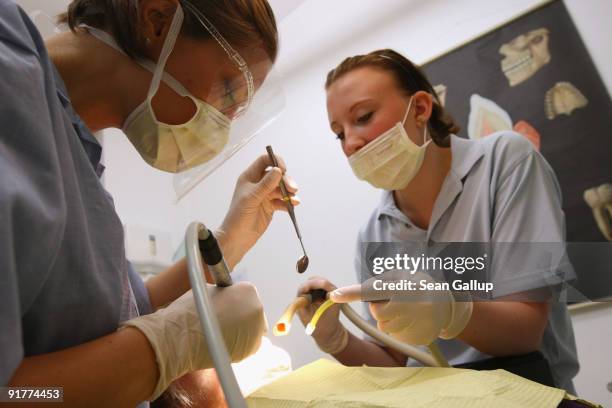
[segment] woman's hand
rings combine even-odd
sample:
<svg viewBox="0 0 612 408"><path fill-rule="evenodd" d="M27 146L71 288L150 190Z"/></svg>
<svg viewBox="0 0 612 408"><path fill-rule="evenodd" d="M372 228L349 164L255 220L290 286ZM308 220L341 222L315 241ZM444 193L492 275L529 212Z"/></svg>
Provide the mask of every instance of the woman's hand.
<svg viewBox="0 0 612 408"><path fill-rule="evenodd" d="M420 272L413 273L389 272L367 281L360 285L353 285L337 289L330 293L330 297L334 302L343 303L359 300L375 301L369 303L370 313L377 322L378 329L403 342L414 345L428 345L439 337L447 339L456 337L462 332L470 320L473 306L471 300L463 301L456 301L453 293L447 290L428 290L420 289L421 282L433 285L436 281L426 273ZM414 290L376 290L377 281L379 285L403 282L409 282L414 284Z"/></svg>
<svg viewBox="0 0 612 408"><path fill-rule="evenodd" d="M141 331L148 340L155 354L159 375L156 387L149 399L153 400L160 396L173 381L189 372L207 368L214 368L213 358L208 348L193 297L193 292L189 291L166 307L159 310L152 314L137 317L122 324L123 327L132 327ZM261 344L261 339L268 327L261 302L255 286L246 282L239 282L223 289L212 285L206 287L226 347L232 362L238 362L255 353Z"/></svg>
<svg viewBox="0 0 612 408"><path fill-rule="evenodd" d="M312 335L320 349L325 352L331 354L336 354L343 351L347 345L349 337L348 332L339 319L339 305L334 305L322 315ZM298 287L298 296L305 294L312 290L323 289L328 292L332 291L337 288L326 279L321 277L312 277ZM307 307L298 309L297 314L304 325L308 324L316 311L323 301L319 300L311 303Z"/></svg>
<svg viewBox="0 0 612 408"><path fill-rule="evenodd" d="M280 168L273 167L268 155L261 155L240 175L237 181L230 207L221 226L215 233L220 242L227 261L231 269L257 241L266 230L270 224L274 211L287 211L279 186L282 177L291 196L291 203L297 206L300 202L296 195L297 186L291 178L285 175L286 168L283 160L277 156Z"/></svg>

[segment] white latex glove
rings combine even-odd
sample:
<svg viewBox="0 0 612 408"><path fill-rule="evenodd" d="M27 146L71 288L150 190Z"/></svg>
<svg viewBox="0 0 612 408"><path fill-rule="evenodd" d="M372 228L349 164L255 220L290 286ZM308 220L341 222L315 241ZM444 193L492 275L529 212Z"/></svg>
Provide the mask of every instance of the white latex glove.
<svg viewBox="0 0 612 408"><path fill-rule="evenodd" d="M235 265L242 257L256 242L265 231L271 221L274 211L287 211L279 186L281 178L283 178L288 191L292 194L291 201L294 206L300 203L299 198L294 195L297 191L297 186L293 179L285 175L286 168L284 162L279 155L277 158L280 168L273 167L268 155L261 155L239 176L236 185L229 210L221 226L217 231L216 235L225 236L227 242L231 242L231 248L222 248L226 258L232 259Z"/></svg>
<svg viewBox="0 0 612 408"><path fill-rule="evenodd" d="M460 301L456 301L452 292L444 290L399 290L375 291L371 289L374 281L378 279L384 282L397 282L403 279L416 282L416 287L419 288L419 282L423 280L429 283L435 283L434 279L427 274L417 271L414 275L406 274L389 274L389 278L383 275L369 280L362 285L353 285L337 289L330 293L330 298L336 303L345 303L362 299L363 290L367 286L367 293L374 293L380 299L390 299L386 301L369 303L370 312L377 321L377 325L380 330L405 343L416 345L429 345L438 337L446 339L453 338L460 334L467 325L471 317L473 306L472 302L467 295Z"/></svg>
<svg viewBox="0 0 612 408"><path fill-rule="evenodd" d="M159 310L154 313L136 318L123 323L122 327L129 326L139 329L148 339L155 353L160 375L155 389L149 400L154 400L177 378L191 371L214 367L213 362L206 345L191 289L165 308ZM268 328L262 305L255 287L251 283L240 282L222 289L212 285L207 285L212 306L218 319L226 346L233 362L240 361L252 354L259 348L262 336Z"/></svg>
<svg viewBox="0 0 612 408"><path fill-rule="evenodd" d="M318 322L315 331L311 334L320 349L329 354L335 354L341 352L347 347L349 337L348 332L339 320L339 306L334 305L323 314ZM329 292L337 288L326 279L321 277L311 277L298 288L298 296L307 293L311 290L318 289L323 289ZM319 300L311 304L305 308L298 309L297 313L304 326L308 324L316 311L323 301Z"/></svg>

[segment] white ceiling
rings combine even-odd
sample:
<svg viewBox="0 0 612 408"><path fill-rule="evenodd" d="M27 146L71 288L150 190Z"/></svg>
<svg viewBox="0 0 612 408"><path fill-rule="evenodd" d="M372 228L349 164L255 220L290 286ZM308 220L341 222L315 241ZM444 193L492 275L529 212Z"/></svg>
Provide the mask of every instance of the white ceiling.
<svg viewBox="0 0 612 408"><path fill-rule="evenodd" d="M279 23L283 21L285 17L291 13L307 0L268 0L269 3L274 12L276 18Z"/></svg>
<svg viewBox="0 0 612 408"><path fill-rule="evenodd" d="M56 0L52 1L42 0L15 0L31 17L45 38L54 33L54 25L55 17L60 13L66 10L70 0ZM279 26L284 26L283 22L286 17L308 0L268 0L275 14Z"/></svg>
<svg viewBox="0 0 612 408"><path fill-rule="evenodd" d="M391 21L408 12L414 12L441 0L386 0L382 1L360 0L269 0L271 5L279 17L279 24L281 44L281 50L279 58L276 64L277 69L286 75L290 72L308 61L314 60L316 56L323 55L342 44L348 43L358 35L378 31Z"/></svg>
<svg viewBox="0 0 612 408"><path fill-rule="evenodd" d="M447 0L386 0L382 1L364 0L268 0L276 15L280 33L280 53L275 68L285 76L335 49L349 44L360 36L374 34L378 31L382 30L407 13L417 14L436 3L445 2L450 6ZM66 8L70 0L16 0L34 20L44 37L53 34L55 28L53 24L55 16Z"/></svg>

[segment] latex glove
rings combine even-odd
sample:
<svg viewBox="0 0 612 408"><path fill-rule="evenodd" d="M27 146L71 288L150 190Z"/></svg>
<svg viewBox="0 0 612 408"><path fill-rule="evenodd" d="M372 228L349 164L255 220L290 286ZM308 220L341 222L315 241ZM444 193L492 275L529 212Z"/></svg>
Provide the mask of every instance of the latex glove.
<svg viewBox="0 0 612 408"><path fill-rule="evenodd" d="M277 156L280 168L273 167L268 155L261 155L240 175L237 181L229 210L216 234L226 238L228 242L232 243L231 247L222 248L225 255L235 265L249 249L254 245L270 224L274 211L287 211L279 186L281 178L283 178L288 191L292 194L291 201L294 206L300 203L299 198L294 195L297 191L297 186L293 179L285 175L286 167L281 157Z"/></svg>
<svg viewBox="0 0 612 408"><path fill-rule="evenodd" d="M349 337L348 332L339 319L339 306L334 305L323 314L318 322L315 331L311 334L320 349L329 354L336 354L344 350L347 346ZM298 288L298 296L307 293L311 290L318 289L323 289L329 292L334 290L337 287L323 277L311 277ZM319 300L304 308L298 309L297 313L300 319L305 326L309 323L317 309L324 301Z"/></svg>
<svg viewBox="0 0 612 408"><path fill-rule="evenodd" d="M155 389L149 400L154 400L177 378L191 371L214 367L213 362L206 345L191 289L168 306L153 313L124 322L122 326L130 326L139 329L148 339L155 353L160 375ZM268 328L262 305L255 287L251 283L241 282L225 288L220 288L207 284L212 306L218 319L224 340L232 361L236 362L242 360L252 354L259 348L262 336Z"/></svg>
<svg viewBox="0 0 612 408"><path fill-rule="evenodd" d="M407 280L415 282L417 289L421 280L431 284L436 282L430 275L417 271L413 276L407 273L397 274L384 274L369 280L362 285L353 285L337 289L330 293L330 298L337 303L345 303L361 299L365 296L370 296L369 299L390 299L386 301L369 303L369 308L372 315L377 322L378 329L405 343L416 345L429 345L438 337L446 339L454 338L462 332L467 325L471 317L473 305L469 295L456 293L446 290L397 290L377 291L372 289L373 282L377 279L387 283ZM462 296L461 301L456 301L455 297Z"/></svg>

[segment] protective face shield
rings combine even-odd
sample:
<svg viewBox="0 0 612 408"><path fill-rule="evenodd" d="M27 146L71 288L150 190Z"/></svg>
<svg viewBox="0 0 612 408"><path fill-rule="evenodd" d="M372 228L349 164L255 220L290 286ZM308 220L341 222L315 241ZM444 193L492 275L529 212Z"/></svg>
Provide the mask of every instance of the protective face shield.
<svg viewBox="0 0 612 408"><path fill-rule="evenodd" d="M185 0L183 5L207 31L228 56L227 62L213 69L208 69L206 74L218 79L208 88L206 95L195 95L164 70L168 59L174 47L184 19L183 9L178 6L165 39L157 64L147 60L134 61L154 74L145 101L130 114L121 128L143 159L151 166L166 172L176 173L173 184L177 199L181 198L277 117L284 105L284 98L277 82L266 77L272 64L263 50L253 50L252 55L257 64L254 70L248 67L244 59L221 35L205 16ZM180 124L168 124L157 119L152 102L162 82L175 93L192 101L195 113L187 122ZM87 30L100 40L123 53L112 37L103 31L86 26ZM259 91L264 91L253 112L247 115L247 109L252 105L257 85L261 85ZM228 77L226 72L239 72L233 77ZM235 127L240 132L233 132Z"/></svg>
<svg viewBox="0 0 612 408"><path fill-rule="evenodd" d="M411 97L403 120L349 157L349 163L354 173L358 179L368 181L373 187L389 190L399 190L407 186L421 167L427 147L432 140L426 141L427 126L424 125L423 142L421 146L414 143L407 134L404 125L412 104L413 97Z"/></svg>

